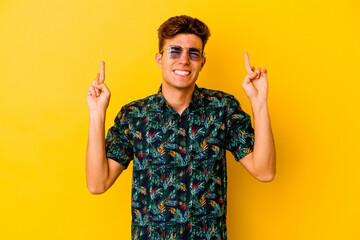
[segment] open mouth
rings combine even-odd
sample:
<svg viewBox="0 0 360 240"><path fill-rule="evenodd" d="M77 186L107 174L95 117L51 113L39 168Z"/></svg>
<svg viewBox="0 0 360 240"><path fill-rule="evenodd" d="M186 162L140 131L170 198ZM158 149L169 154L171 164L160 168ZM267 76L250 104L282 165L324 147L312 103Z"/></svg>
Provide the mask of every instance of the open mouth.
<svg viewBox="0 0 360 240"><path fill-rule="evenodd" d="M191 72L189 71L175 70L173 72L178 75L184 76L188 76Z"/></svg>

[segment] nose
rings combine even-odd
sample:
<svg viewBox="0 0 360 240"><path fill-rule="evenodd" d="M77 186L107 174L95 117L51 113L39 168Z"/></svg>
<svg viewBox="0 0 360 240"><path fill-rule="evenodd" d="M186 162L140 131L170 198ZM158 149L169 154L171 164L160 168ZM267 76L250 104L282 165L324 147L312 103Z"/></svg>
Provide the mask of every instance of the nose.
<svg viewBox="0 0 360 240"><path fill-rule="evenodd" d="M185 64L189 64L190 62L190 60L188 54L188 49L183 49L182 53L179 59L180 62Z"/></svg>

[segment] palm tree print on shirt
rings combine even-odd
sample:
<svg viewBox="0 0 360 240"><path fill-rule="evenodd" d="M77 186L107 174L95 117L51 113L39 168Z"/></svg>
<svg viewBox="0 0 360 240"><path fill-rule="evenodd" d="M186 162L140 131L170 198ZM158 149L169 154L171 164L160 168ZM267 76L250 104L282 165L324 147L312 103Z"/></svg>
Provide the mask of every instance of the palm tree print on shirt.
<svg viewBox="0 0 360 240"><path fill-rule="evenodd" d="M254 139L254 133L249 115L243 111L237 99L232 95L219 91L195 87L189 107L180 115L167 104L162 94L161 85L158 93L137 101L132 102L122 107L115 119L115 124L109 129L105 143L107 157L113 159L127 168L131 160L133 160L133 176L131 205L132 209L132 239L221 239L227 239L226 226L226 202L227 177L225 151L230 150L237 161L253 151Z"/></svg>

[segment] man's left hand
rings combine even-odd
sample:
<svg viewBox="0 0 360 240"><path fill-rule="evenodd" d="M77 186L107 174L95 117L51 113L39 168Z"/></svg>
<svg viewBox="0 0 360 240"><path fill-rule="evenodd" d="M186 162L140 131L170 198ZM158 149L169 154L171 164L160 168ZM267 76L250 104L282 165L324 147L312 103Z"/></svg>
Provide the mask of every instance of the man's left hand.
<svg viewBox="0 0 360 240"><path fill-rule="evenodd" d="M268 89L267 70L263 66L263 68L258 67L255 72L255 67L250 65L249 57L247 53L244 53L245 62L247 73L244 80L242 84L242 86L246 94L252 103L257 102L262 102L267 101Z"/></svg>

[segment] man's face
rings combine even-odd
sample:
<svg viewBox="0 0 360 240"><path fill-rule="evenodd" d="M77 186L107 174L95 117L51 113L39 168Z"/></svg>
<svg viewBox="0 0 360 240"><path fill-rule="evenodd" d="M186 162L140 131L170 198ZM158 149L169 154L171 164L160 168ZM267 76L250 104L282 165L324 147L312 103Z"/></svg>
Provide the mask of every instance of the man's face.
<svg viewBox="0 0 360 240"><path fill-rule="evenodd" d="M171 39L165 40L164 47L172 45L176 45L180 46L184 48L180 58L172 59L167 56L167 52L166 48L162 53L163 54L157 53L155 57L159 67L162 69L162 74L163 78L162 83L163 88L171 88L181 90L189 89L193 89L196 81L200 72L206 61L205 56L199 61L191 60L188 55L188 48L197 48L202 49L202 42L201 38L194 34L178 34Z"/></svg>

